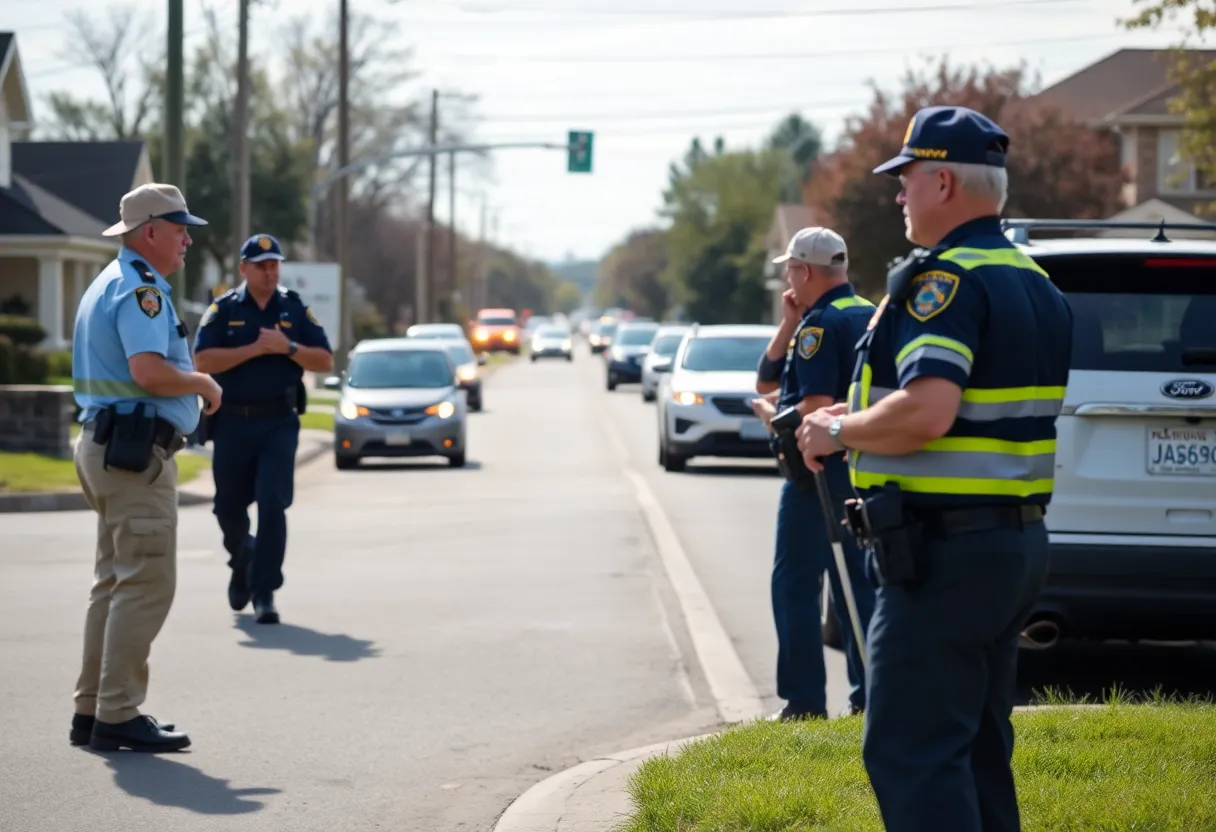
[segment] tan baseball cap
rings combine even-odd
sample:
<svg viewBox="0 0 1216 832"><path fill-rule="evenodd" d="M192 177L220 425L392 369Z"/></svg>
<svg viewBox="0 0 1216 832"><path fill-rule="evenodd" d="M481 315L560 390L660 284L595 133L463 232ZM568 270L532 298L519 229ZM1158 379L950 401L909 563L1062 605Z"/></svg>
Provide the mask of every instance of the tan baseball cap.
<svg viewBox="0 0 1216 832"><path fill-rule="evenodd" d="M208 225L206 221L189 213L183 196L177 187L169 184L149 183L138 187L125 195L120 202L120 221L102 232L103 236L117 236L132 230L153 219L159 218L182 225L199 226Z"/></svg>
<svg viewBox="0 0 1216 832"><path fill-rule="evenodd" d="M847 264L847 247L843 238L831 229L820 227L803 228L793 236L785 254L774 259L773 264L782 264L792 259L806 264L820 266L843 265Z"/></svg>

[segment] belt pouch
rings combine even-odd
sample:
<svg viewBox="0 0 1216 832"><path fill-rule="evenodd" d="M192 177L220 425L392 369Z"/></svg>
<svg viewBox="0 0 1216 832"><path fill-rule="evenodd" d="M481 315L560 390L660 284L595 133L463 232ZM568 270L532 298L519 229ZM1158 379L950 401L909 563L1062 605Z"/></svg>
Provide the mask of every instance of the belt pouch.
<svg viewBox="0 0 1216 832"><path fill-rule="evenodd" d="M113 468L140 474L148 469L152 459L156 427L155 419L144 414L144 406L141 402L136 407L134 412L129 414L114 414L113 419L113 429L103 459L106 469Z"/></svg>

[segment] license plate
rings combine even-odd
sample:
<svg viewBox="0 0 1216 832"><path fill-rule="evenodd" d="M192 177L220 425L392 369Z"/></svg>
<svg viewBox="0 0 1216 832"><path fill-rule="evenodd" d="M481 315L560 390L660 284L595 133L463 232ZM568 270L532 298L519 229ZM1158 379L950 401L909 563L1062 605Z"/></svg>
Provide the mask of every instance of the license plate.
<svg viewBox="0 0 1216 832"><path fill-rule="evenodd" d="M411 436L407 433L392 433L385 436L385 444L392 446L406 446L411 444Z"/></svg>
<svg viewBox="0 0 1216 832"><path fill-rule="evenodd" d="M1198 476L1216 476L1216 429L1187 428L1150 428L1148 432L1147 453L1147 471L1151 474Z"/></svg>
<svg viewBox="0 0 1216 832"><path fill-rule="evenodd" d="M768 431L763 422L757 419L752 421L745 421L742 425L740 431L740 438L746 440L760 440L767 439L769 435Z"/></svg>

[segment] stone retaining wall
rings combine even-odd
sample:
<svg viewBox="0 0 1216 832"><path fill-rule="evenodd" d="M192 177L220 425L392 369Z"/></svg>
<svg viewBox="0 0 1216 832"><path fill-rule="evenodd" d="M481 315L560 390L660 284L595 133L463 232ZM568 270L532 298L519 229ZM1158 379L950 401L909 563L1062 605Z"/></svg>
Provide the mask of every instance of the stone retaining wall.
<svg viewBox="0 0 1216 832"><path fill-rule="evenodd" d="M75 405L72 388L64 386L0 386L0 451L15 452L32 452L58 458L72 458L70 426L75 416Z"/></svg>

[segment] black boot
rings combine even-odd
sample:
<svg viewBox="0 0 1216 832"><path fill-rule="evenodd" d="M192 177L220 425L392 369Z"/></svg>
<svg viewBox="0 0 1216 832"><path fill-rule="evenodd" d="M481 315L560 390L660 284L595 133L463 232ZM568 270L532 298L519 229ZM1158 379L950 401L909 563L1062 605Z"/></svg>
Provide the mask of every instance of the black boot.
<svg viewBox="0 0 1216 832"><path fill-rule="evenodd" d="M232 571L228 588L228 598L231 609L238 612L244 609L249 603L251 598L250 577L254 553L255 539L249 536L243 545L243 550L240 558L234 557L230 559L229 565Z"/></svg>
<svg viewBox="0 0 1216 832"><path fill-rule="evenodd" d="M253 603L256 623L261 624L276 624L280 623L280 616L274 604L272 593L260 594L253 599Z"/></svg>
<svg viewBox="0 0 1216 832"><path fill-rule="evenodd" d="M95 721L89 745L95 751L117 751L123 747L137 752L158 753L183 750L191 745L189 737L183 733L166 731L150 717L142 715L122 723L114 724Z"/></svg>

